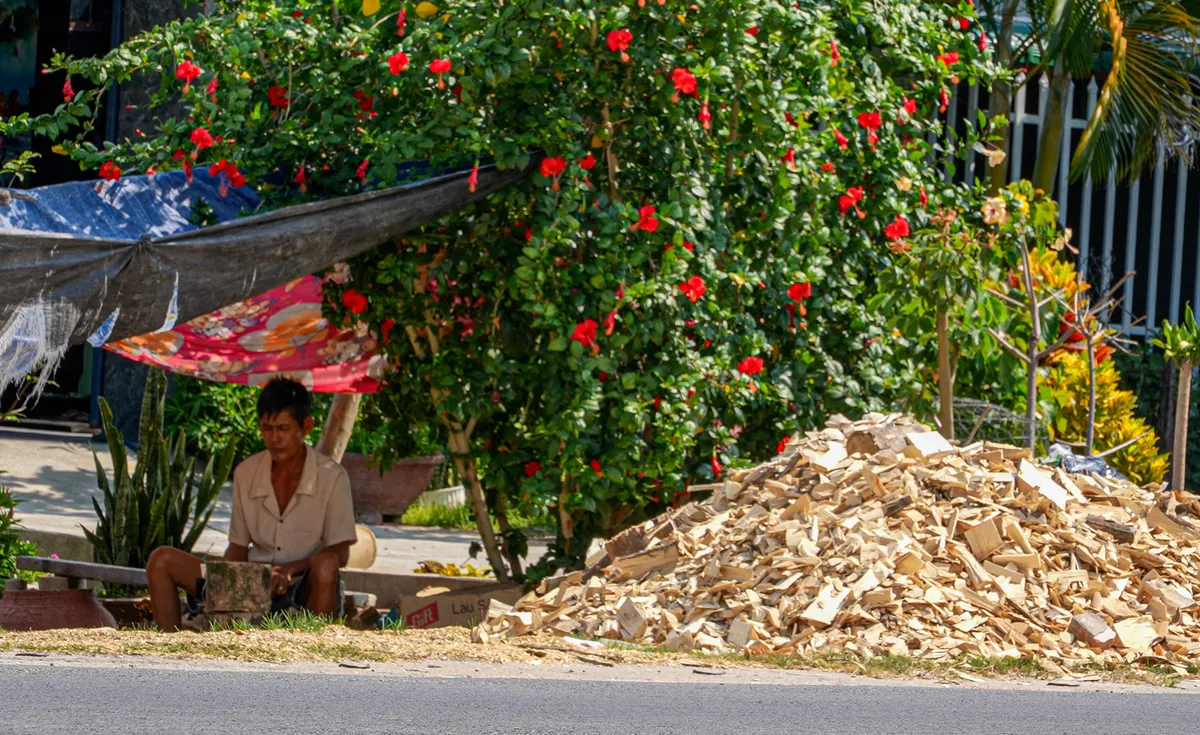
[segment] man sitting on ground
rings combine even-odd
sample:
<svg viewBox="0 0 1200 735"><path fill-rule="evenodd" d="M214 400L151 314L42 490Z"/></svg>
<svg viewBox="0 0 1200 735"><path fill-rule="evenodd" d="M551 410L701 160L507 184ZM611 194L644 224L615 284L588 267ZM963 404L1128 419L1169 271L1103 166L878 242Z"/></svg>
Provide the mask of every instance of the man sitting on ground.
<svg viewBox="0 0 1200 735"><path fill-rule="evenodd" d="M272 564L272 612L302 607L319 614L342 616L343 594L339 569L347 563L350 546L357 540L348 475L339 464L308 446L304 440L314 427L308 390L299 382L277 378L264 387L257 402L258 423L267 449L246 459L234 471L233 505L225 560ZM180 588L185 591L192 614L202 611L204 583L200 558L174 548L160 547L152 553L146 566L153 612L159 631L174 632L181 626Z"/></svg>

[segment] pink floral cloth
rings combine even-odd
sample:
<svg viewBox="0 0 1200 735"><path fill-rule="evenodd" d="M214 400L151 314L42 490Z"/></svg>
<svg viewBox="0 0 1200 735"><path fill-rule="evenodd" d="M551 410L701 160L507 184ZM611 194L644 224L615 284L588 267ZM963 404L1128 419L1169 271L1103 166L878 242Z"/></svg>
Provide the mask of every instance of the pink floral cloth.
<svg viewBox="0 0 1200 735"><path fill-rule="evenodd" d="M170 329L106 344L105 348L131 360L157 366L179 374L215 381L261 386L273 378L283 376L299 380L312 391L334 393L371 393L377 390L386 360L376 352L377 340L363 324L346 331L331 328L321 314L322 294L320 277L306 276L254 298L234 304ZM348 273L343 263L328 278L343 280Z"/></svg>

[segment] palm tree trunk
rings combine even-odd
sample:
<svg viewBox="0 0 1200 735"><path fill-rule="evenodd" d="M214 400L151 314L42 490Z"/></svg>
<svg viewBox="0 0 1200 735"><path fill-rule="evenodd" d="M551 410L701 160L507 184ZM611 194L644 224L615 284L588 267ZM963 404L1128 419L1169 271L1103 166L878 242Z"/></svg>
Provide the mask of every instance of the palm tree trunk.
<svg viewBox="0 0 1200 735"><path fill-rule="evenodd" d="M1011 0L1005 3L998 36L995 40L995 60L1003 68L1008 68L1012 62L1012 42L1016 12L1020 0ZM1007 174L1009 166L1008 156L1011 150L1012 127L1011 124L995 130L1000 137L996 145L1005 155L1005 160L1000 165L989 168L989 191L993 196L1007 184ZM992 117L1002 114L1007 118L1010 114L1012 106L1012 85L1006 80L997 80L992 84L989 112Z"/></svg>
<svg viewBox="0 0 1200 735"><path fill-rule="evenodd" d="M1183 361L1179 366L1178 389L1175 411L1175 422L1174 443L1172 455L1172 479L1171 488L1177 492L1184 490L1186 464L1188 415L1190 404L1190 390L1193 366L1190 361Z"/></svg>
<svg viewBox="0 0 1200 735"><path fill-rule="evenodd" d="M948 312L943 308L938 308L936 316L936 323L938 350L938 381L939 385L941 434L948 440L952 440L954 436L953 409L953 373L951 367L950 348L948 330Z"/></svg>
<svg viewBox="0 0 1200 735"><path fill-rule="evenodd" d="M1061 55L1053 67L1047 72L1050 76L1049 93L1044 112L1043 123L1032 180L1035 189L1040 189L1048 195L1054 194L1054 185L1063 143L1064 116L1066 95L1070 77Z"/></svg>

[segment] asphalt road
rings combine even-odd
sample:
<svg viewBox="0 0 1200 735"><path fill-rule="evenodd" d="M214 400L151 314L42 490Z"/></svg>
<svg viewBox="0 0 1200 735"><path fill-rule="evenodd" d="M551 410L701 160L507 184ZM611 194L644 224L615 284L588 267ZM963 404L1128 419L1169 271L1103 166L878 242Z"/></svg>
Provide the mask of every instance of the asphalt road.
<svg viewBox="0 0 1200 735"><path fill-rule="evenodd" d="M0 665L0 731L9 735L60 732L113 733L256 733L388 733L638 733L970 733L1087 733L1194 733L1198 700L1194 694L1165 691L1120 693L1039 687L1038 691L901 685L797 685L718 683L714 678L690 683L512 678L440 678L375 674L371 672L326 673L185 669L50 666L40 662Z"/></svg>

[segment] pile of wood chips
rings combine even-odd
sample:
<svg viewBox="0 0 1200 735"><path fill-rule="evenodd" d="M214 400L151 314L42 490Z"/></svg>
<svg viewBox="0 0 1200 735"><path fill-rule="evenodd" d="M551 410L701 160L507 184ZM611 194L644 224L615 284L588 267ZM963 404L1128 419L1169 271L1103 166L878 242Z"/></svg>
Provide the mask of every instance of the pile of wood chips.
<svg viewBox="0 0 1200 735"><path fill-rule="evenodd" d="M473 634L477 642L546 630L565 636L610 638L683 650L805 656L823 651L949 660L961 655L1037 657L1055 667L1091 659L1185 662L1200 653L1200 629L1195 625L1200 504L1124 482L1037 466L1029 450L980 442L956 449L931 429L900 415L869 414L857 423L835 415L824 430L793 439L776 459L710 487L711 498L679 508L612 538L587 570L548 580L512 607L495 602Z"/></svg>

